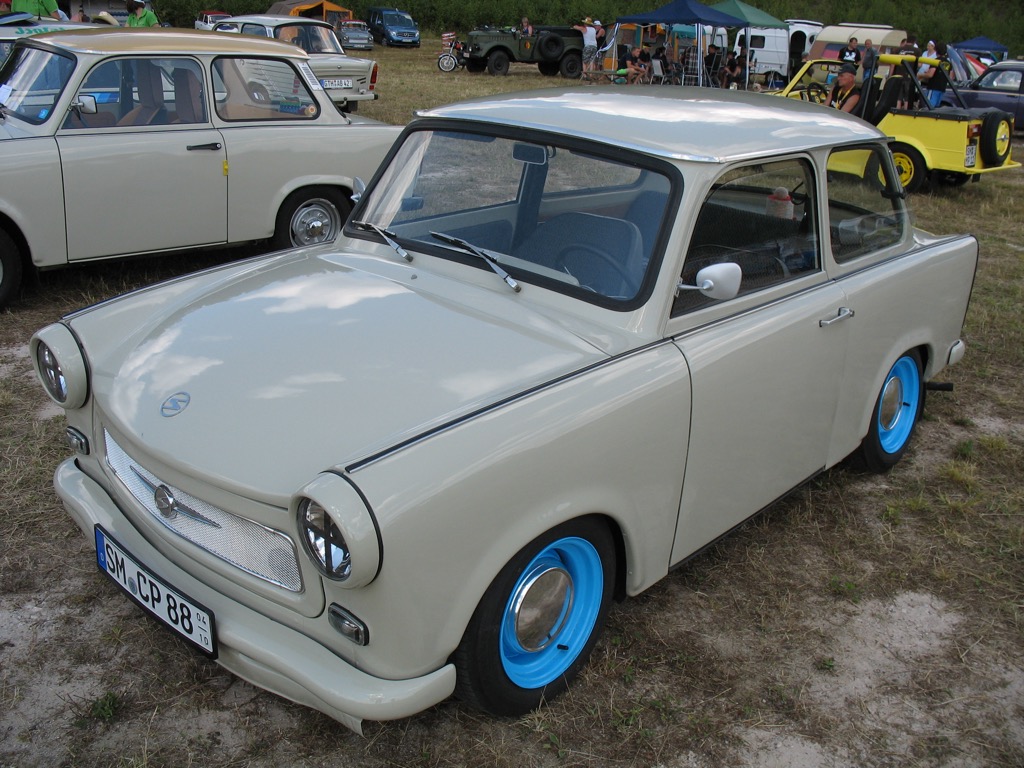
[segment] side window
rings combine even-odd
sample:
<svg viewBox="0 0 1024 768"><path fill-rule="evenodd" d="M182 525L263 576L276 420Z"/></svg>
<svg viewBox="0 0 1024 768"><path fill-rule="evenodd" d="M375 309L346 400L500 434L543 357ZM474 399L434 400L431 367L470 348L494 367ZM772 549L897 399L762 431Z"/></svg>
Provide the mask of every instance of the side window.
<svg viewBox="0 0 1024 768"><path fill-rule="evenodd" d="M840 264L887 248L901 242L909 226L908 217L898 180L892 177L883 146L875 146L868 148L850 148L833 151L828 160L828 201L829 229L833 258Z"/></svg>
<svg viewBox="0 0 1024 768"><path fill-rule="evenodd" d="M242 120L247 121L257 120L276 121L315 119L319 114L319 106L310 90L306 80L289 62L282 60L223 57L216 60L213 67L215 79L217 115L228 121ZM311 71L308 78L315 83Z"/></svg>
<svg viewBox="0 0 1024 768"><path fill-rule="evenodd" d="M702 206L694 227L681 277L683 284L694 286L699 270L712 264L730 262L738 264L742 271L740 295L758 291L819 270L821 263L814 195L814 177L810 164L802 159L739 167L729 170L714 184ZM672 309L675 315L705 306L713 301L695 290L681 290Z"/></svg>
<svg viewBox="0 0 1024 768"><path fill-rule="evenodd" d="M1020 89L1022 75L1020 71L1007 70L1003 71L993 71L987 74L979 83L979 88L986 90L992 90L1013 93L1017 93Z"/></svg>
<svg viewBox="0 0 1024 768"><path fill-rule="evenodd" d="M86 77L79 93L92 97L96 105L96 113L88 112L81 108L71 110L64 124L65 129L81 129L115 127L159 126L186 123L202 123L207 121L205 102L203 92L201 66L195 60L186 58L123 58L104 61L93 68Z"/></svg>
<svg viewBox="0 0 1024 768"><path fill-rule="evenodd" d="M244 23L240 30L242 34L263 37L269 37L269 35L266 27L260 24L248 23Z"/></svg>

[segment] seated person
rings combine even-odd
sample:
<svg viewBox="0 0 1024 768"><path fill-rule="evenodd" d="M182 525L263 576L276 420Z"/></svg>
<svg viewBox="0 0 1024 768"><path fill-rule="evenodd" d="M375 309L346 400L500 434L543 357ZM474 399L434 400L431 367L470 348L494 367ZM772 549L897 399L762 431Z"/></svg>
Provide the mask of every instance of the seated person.
<svg viewBox="0 0 1024 768"><path fill-rule="evenodd" d="M848 113L853 112L861 97L860 88L856 85L855 78L857 70L856 64L844 63L840 68L826 105Z"/></svg>
<svg viewBox="0 0 1024 768"><path fill-rule="evenodd" d="M532 25L527 17L523 16L520 27L518 31L521 36L533 36L534 32Z"/></svg>
<svg viewBox="0 0 1024 768"><path fill-rule="evenodd" d="M625 59L627 84L634 84L647 75L647 63L642 60L642 53L640 47L633 47Z"/></svg>
<svg viewBox="0 0 1024 768"><path fill-rule="evenodd" d="M734 84L738 84L742 79L742 69L738 61L734 52L730 51L724 64L718 74L719 78L720 87L727 88Z"/></svg>

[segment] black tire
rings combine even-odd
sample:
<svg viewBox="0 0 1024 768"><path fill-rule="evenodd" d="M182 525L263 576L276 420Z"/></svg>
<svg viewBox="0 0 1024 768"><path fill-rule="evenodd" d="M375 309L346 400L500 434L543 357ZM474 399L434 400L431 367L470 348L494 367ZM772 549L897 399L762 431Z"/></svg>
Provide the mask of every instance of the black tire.
<svg viewBox="0 0 1024 768"><path fill-rule="evenodd" d="M924 407L925 395L921 358L917 350L909 350L896 361L886 376L875 402L868 433L862 442L861 451L866 464L872 470L882 472L890 470L904 455Z"/></svg>
<svg viewBox="0 0 1024 768"><path fill-rule="evenodd" d="M541 75L551 77L559 74L559 64L556 62L549 62L543 61L538 63L538 68Z"/></svg>
<svg viewBox="0 0 1024 768"><path fill-rule="evenodd" d="M6 306L14 297L21 285L23 274L23 266L21 254L13 239L6 232L0 231L0 308Z"/></svg>
<svg viewBox="0 0 1024 768"><path fill-rule="evenodd" d="M508 74L510 66L510 61L507 53L501 50L495 50L490 53L487 60L487 69L490 74L496 76L503 76Z"/></svg>
<svg viewBox="0 0 1024 768"><path fill-rule="evenodd" d="M485 592L453 657L457 672L456 695L468 705L497 716L520 716L564 691L586 662L603 628L614 588L615 545L609 527L599 518L583 518L558 525L529 544L505 565ZM511 607L526 605L544 620L519 626L524 612L514 612ZM529 602L536 588L550 587L546 604Z"/></svg>
<svg viewBox="0 0 1024 768"><path fill-rule="evenodd" d="M1013 125L1013 116L1000 110L987 113L983 120L979 148L982 160L987 167L997 167L1003 165L1009 156L1012 141Z"/></svg>
<svg viewBox="0 0 1024 768"><path fill-rule="evenodd" d="M971 178L969 174L950 171L943 171L939 172L933 172L933 177L945 185L957 187L962 186L968 182Z"/></svg>
<svg viewBox="0 0 1024 768"><path fill-rule="evenodd" d="M541 58L545 61L556 62L560 60L565 49L565 43L561 36L552 32L542 32L537 43L537 49Z"/></svg>
<svg viewBox="0 0 1024 768"><path fill-rule="evenodd" d="M285 201L278 212L272 244L277 248L287 248L333 242L340 232L351 209L349 201L339 190L329 187L308 187L293 192Z"/></svg>
<svg viewBox="0 0 1024 768"><path fill-rule="evenodd" d="M559 68L560 73L563 78L572 79L577 79L581 77L582 73L582 59L581 54L575 52L571 52L562 57Z"/></svg>
<svg viewBox="0 0 1024 768"><path fill-rule="evenodd" d="M891 147L893 156L902 185L907 192L916 192L922 188L928 176L928 170L921 154L914 147L896 141Z"/></svg>
<svg viewBox="0 0 1024 768"><path fill-rule="evenodd" d="M485 61L478 58L467 58L465 65L468 72L476 74L481 73L485 70L487 65Z"/></svg>
<svg viewBox="0 0 1024 768"><path fill-rule="evenodd" d="M450 73L456 69L458 63L457 58L452 54L446 53L439 56L437 64L439 69L443 72Z"/></svg>

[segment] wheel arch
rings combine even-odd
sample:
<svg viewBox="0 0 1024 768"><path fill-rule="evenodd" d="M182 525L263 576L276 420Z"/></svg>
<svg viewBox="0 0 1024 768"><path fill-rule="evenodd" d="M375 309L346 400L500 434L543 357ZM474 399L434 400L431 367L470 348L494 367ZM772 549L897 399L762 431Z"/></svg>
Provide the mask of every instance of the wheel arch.
<svg viewBox="0 0 1024 768"><path fill-rule="evenodd" d="M229 211L229 243L237 243L274 237L277 217L282 208L292 195L302 190L323 187L335 190L351 203L351 198L354 188L354 178L341 176L306 175L290 179L279 187L275 191L266 201L266 208L261 210L251 207L245 207L241 210L232 207ZM259 233L255 238L252 233Z"/></svg>
<svg viewBox="0 0 1024 768"><path fill-rule="evenodd" d="M900 357L910 352L917 352L921 360L922 366L922 381L927 382L934 371L934 361L938 359L932 342L924 339L903 338L894 342L885 358L879 360L879 365L871 391L872 395L863 405L864 410L862 414L859 431L860 439L863 440L868 434L874 409L876 396L880 391L891 368Z"/></svg>
<svg viewBox="0 0 1024 768"><path fill-rule="evenodd" d="M31 249L28 241L20 226L8 215L0 210L0 229L14 241L19 253L26 276L34 267L31 256Z"/></svg>

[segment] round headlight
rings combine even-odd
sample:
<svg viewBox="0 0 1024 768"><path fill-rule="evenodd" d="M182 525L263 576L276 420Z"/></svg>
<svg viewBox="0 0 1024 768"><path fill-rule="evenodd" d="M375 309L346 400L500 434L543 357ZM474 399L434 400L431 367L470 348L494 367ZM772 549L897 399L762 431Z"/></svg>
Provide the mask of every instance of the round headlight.
<svg viewBox="0 0 1024 768"><path fill-rule="evenodd" d="M88 394L88 375L85 361L76 338L67 326L58 323L43 328L34 335L30 343L30 348L36 373L49 397L66 409L74 409L82 407L86 402Z"/></svg>
<svg viewBox="0 0 1024 768"><path fill-rule="evenodd" d="M307 498L300 504L300 523L303 542L307 551L322 574L333 580L344 581L351 575L352 567L351 552L341 531L333 519L321 505Z"/></svg>
<svg viewBox="0 0 1024 768"><path fill-rule="evenodd" d="M366 500L348 479L332 472L325 472L306 485L293 498L298 535L305 551L321 574L331 581L333 586L349 589L358 589L371 583L379 575L383 559L383 543L376 519Z"/></svg>
<svg viewBox="0 0 1024 768"><path fill-rule="evenodd" d="M36 363L42 383L48 394L61 405L67 401L68 392L66 379L55 354L45 343L39 342L36 351Z"/></svg>

